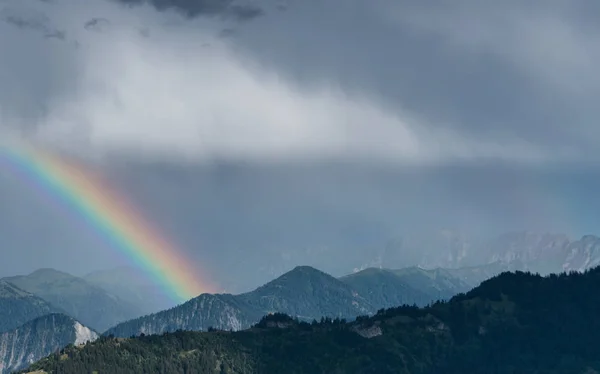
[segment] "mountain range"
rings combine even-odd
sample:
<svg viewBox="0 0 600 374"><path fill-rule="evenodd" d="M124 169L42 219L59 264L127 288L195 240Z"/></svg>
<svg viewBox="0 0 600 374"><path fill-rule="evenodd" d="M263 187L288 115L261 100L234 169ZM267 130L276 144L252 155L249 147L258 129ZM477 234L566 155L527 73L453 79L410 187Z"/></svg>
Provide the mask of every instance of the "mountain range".
<svg viewBox="0 0 600 374"><path fill-rule="evenodd" d="M244 257L242 252L234 254L228 268L237 275L233 277L225 277L229 292L237 293L249 291L299 264L315 266L332 275L339 276L369 268L400 269L414 266L429 269L458 269L488 266L495 269L489 276L498 274L498 270L519 270L537 272L545 274L574 270L581 271L600 264L600 237L593 235L586 235L574 239L565 234L524 231L509 232L487 237L477 237L450 230L442 230L431 232L400 235L382 243L377 242L357 248L349 248L324 245L299 249L273 249L264 253L259 250L257 258L269 257L269 261L262 263L257 259L250 259L236 263L234 259ZM257 269L256 273L245 275L248 267Z"/></svg>
<svg viewBox="0 0 600 374"><path fill-rule="evenodd" d="M247 328L267 312L285 312L306 320L328 316L340 316L351 317L362 314L372 314L378 309L404 303L422 305L441 298L447 298L457 293L472 288L477 282L459 279L458 271L441 269L431 270L412 268L397 270L369 269L337 279L331 276L308 266L300 266L253 291L237 295L225 294L204 294L180 306L140 317L139 309L146 310L159 307L160 303L169 304L165 299L146 303L144 309L131 306L140 300L151 299L158 292L136 274L124 268L94 273L82 278L51 269L40 269L28 275L3 278L0 282L0 315L4 315L1 331L10 330L32 319L51 313L63 313L72 317L97 331L106 331L121 336L156 333L181 329L202 330L211 327L236 330Z"/></svg>
<svg viewBox="0 0 600 374"><path fill-rule="evenodd" d="M471 239L464 235L449 230L445 230L423 238L417 236L401 238L389 243L383 252L376 257L384 268L397 267L398 262L406 261L407 257L412 257L419 266L427 268L435 268L439 267L453 269L497 263L521 270L529 270L545 274L571 270L580 271L600 265L600 237L593 235L586 235L576 240L571 240L567 235L561 234L532 232L526 231L505 233L495 237L484 239Z"/></svg>
<svg viewBox="0 0 600 374"><path fill-rule="evenodd" d="M48 303L44 300L9 283L0 279L0 333L11 330L29 321L39 317L59 311L59 309Z"/></svg>
<svg viewBox="0 0 600 374"><path fill-rule="evenodd" d="M365 314L373 314L379 309L404 303L424 305L440 298L447 298L472 286L446 271L414 268L397 270L369 269L337 279L310 266L299 266L251 292L236 295L226 294L204 294L177 307L121 323L107 330L104 334L122 337L145 334L156 334L180 330L205 330L212 328L224 330L240 330L250 327L268 313L285 312L305 321L327 317L353 318ZM78 318L86 318L97 326L116 317L115 311L126 311L129 304L98 285L115 286L120 281L127 282L126 269L120 269L94 274L84 279L51 269L41 269L29 275L0 279L0 310L3 332L0 348L3 368L0 372L17 369L67 345L85 341L79 336L86 336L93 341L102 330L89 328ZM144 291L143 280L133 285L123 284L123 295L136 289ZM124 275L111 283L110 275L119 273ZM137 296L152 295L141 291ZM104 319L93 319L104 313ZM19 288L26 287L29 291Z"/></svg>
<svg viewBox="0 0 600 374"><path fill-rule="evenodd" d="M48 314L30 321L12 330L0 333L0 374L8 373L20 369L70 344L75 345L80 345L97 338L98 334L70 317L63 314Z"/></svg>
<svg viewBox="0 0 600 374"><path fill-rule="evenodd" d="M94 330L120 338L175 332L179 330L202 331L213 329L238 331L248 329L270 313L283 313L306 323L326 317L352 320L363 315L375 315L383 309L407 304L424 307L438 300L446 300L477 287L480 283L505 271L526 270L549 272L553 269L585 270L597 262L598 238L589 235L575 242L563 241L561 236L549 236L520 233L505 236L487 247L482 265L465 266L471 262L469 245L455 241L456 248L463 248L459 262L450 261L453 256L439 256L440 263L466 265L461 267L427 269L416 265L398 269L368 268L337 278L309 266L299 266L252 291L239 294L203 294L181 305L160 311L164 305L171 305L142 277L127 267L92 273L80 278L51 269L41 269L29 275L3 278L0 283L0 331L5 333L5 342L15 338L14 332L31 322L50 315L62 315ZM62 343L73 339L56 340L51 331L44 331L44 325L36 324L37 343L17 344L10 351L4 347L4 367L14 368L45 355L47 347L60 348Z"/></svg>
<svg viewBox="0 0 600 374"><path fill-rule="evenodd" d="M320 322L307 323L283 314L266 315L253 328L237 332L199 332L179 331L167 334L124 339L111 337L103 337L81 349L67 348L58 355L52 355L31 366L28 371L71 373L94 372L128 373L133 372L158 373L179 373L192 372L202 374L301 373L458 374L540 373L551 374L596 374L600 372L600 346L595 344L600 328L597 312L600 307L600 295L593 291L600 282L600 267L582 273L556 274L545 277L524 272L502 273L468 292L423 308L407 306L385 309L370 317L364 316L350 322L339 319L322 318Z"/></svg>
<svg viewBox="0 0 600 374"><path fill-rule="evenodd" d="M182 330L206 330L212 327L221 330L239 330L247 328L258 321L265 314L278 312L288 314L305 321L326 317L353 318L360 315L371 314L382 308L405 304L425 305L441 298L448 298L460 292L468 291L473 286L447 272L440 270L428 270L416 268L398 270L370 269L343 277L339 279L309 266L299 266L253 291L237 295L225 294L203 294L179 306L160 312L121 323L106 331L105 335L124 337L143 334L157 334Z"/></svg>
<svg viewBox="0 0 600 374"><path fill-rule="evenodd" d="M116 324L143 314L134 304L109 293L105 290L88 282L81 278L52 269L40 269L28 275L7 277L1 280L6 284L11 284L33 295L60 310L84 324L98 331L103 331ZM4 308L0 305L0 310Z"/></svg>

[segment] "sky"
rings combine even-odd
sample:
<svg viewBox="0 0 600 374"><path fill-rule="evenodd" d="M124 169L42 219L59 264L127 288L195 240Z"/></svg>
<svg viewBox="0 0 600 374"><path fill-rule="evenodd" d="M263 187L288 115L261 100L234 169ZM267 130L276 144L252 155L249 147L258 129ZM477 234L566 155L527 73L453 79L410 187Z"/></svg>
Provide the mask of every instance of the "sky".
<svg viewBox="0 0 600 374"><path fill-rule="evenodd" d="M449 229L474 235L494 235L511 229L563 232L575 237L596 232L599 213L600 157L598 115L600 32L597 2L461 0L450 5L398 0L215 1L167 0L0 0L0 143L23 141L70 155L102 170L108 179L126 194L204 269L223 282L258 282L295 264L310 263L340 274L358 265L396 236ZM0 247L10 258L0 262L0 275L30 271L45 264L80 274L124 262L86 232L79 232L0 169Z"/></svg>

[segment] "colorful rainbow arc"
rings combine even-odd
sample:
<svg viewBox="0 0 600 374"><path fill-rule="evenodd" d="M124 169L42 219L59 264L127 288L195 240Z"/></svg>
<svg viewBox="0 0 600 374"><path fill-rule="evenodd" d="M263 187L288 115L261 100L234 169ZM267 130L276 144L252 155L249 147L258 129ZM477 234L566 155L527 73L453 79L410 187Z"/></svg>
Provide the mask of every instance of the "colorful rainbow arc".
<svg viewBox="0 0 600 374"><path fill-rule="evenodd" d="M63 205L76 213L76 217L83 220L113 248L125 255L147 274L176 302L181 302L213 289L200 276L201 271L194 268L182 252L163 238L157 229L143 219L142 215L123 197L114 191L96 175L71 161L48 152L26 146L17 147L0 147L0 172L3 164L35 187L40 188Z"/></svg>

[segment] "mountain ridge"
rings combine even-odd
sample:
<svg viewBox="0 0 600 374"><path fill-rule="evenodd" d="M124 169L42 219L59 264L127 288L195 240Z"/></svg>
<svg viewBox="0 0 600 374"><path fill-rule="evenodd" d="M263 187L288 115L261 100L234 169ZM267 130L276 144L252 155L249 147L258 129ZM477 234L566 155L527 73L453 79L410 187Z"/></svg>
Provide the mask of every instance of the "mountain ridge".
<svg viewBox="0 0 600 374"><path fill-rule="evenodd" d="M475 239L451 230L442 230L426 235L412 235L402 236L388 242L384 250L377 256L376 261L372 260L367 264L376 264L385 268L394 268L403 263L407 265L418 266L428 269L440 268L453 269L472 267L479 267L492 264L501 264L508 270L529 270L546 274L574 270L580 271L600 265L600 237L588 234L574 239L565 234L529 231L513 231L490 237Z"/></svg>
<svg viewBox="0 0 600 374"><path fill-rule="evenodd" d="M103 331L117 323L141 315L135 307L102 289L89 283L83 279L64 272L49 268L41 268L27 275L14 276L1 278L6 282L14 285L44 300L50 304L58 306L67 314L87 325L99 331Z"/></svg>
<svg viewBox="0 0 600 374"><path fill-rule="evenodd" d="M362 274L354 274L339 279L310 266L296 266L296 267L252 291L236 295L228 294L203 294L179 306L121 323L108 329L104 334L119 337L136 336L142 334L157 334L182 330L202 331L211 328L223 330L239 330L250 327L266 314L279 312L288 314L306 321L324 317L337 318L354 318L359 315L372 314L381 309L400 301L410 304L425 305L439 299L439 294L421 292L408 285L409 275L395 275L391 271L386 273L394 282L394 287L387 287L384 293L380 288L377 292L369 293L367 289L377 283L371 279L370 270ZM466 290L470 287L457 279L452 280L462 287L454 289L445 288L442 293L447 297Z"/></svg>
<svg viewBox="0 0 600 374"><path fill-rule="evenodd" d="M4 280L0 279L0 333L13 329L29 321L47 314L61 312L61 309L49 303L33 294L19 288L13 284Z"/></svg>

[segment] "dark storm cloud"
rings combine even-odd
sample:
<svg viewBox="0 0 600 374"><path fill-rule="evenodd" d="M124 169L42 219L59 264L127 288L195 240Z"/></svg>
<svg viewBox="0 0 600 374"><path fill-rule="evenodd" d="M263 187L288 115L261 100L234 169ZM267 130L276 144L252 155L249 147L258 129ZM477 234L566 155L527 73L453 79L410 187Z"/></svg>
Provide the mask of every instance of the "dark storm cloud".
<svg viewBox="0 0 600 374"><path fill-rule="evenodd" d="M21 15L15 14L15 11L9 7L2 7L0 14L2 17L3 21L18 27L21 28L44 29L48 29L49 18L42 13L36 12L30 12L27 16L25 12Z"/></svg>
<svg viewBox="0 0 600 374"><path fill-rule="evenodd" d="M88 21L84 24L84 28L88 30L98 31L102 31L102 29L110 24L110 21L104 18L92 18L92 19Z"/></svg>
<svg viewBox="0 0 600 374"><path fill-rule="evenodd" d="M43 14L34 12L27 14L23 14L13 13L12 8L2 8L0 11L0 22L3 22L21 29L28 29L40 32L45 38L56 38L64 41L66 37L65 32L54 27L50 23L50 19Z"/></svg>
<svg viewBox="0 0 600 374"><path fill-rule="evenodd" d="M159 10L167 10L174 9L184 14L189 17L208 16L220 16L226 18L232 18L238 21L245 21L253 19L262 15L263 11L259 7L251 5L236 5L234 0L113 0L132 6L144 4L151 4Z"/></svg>

